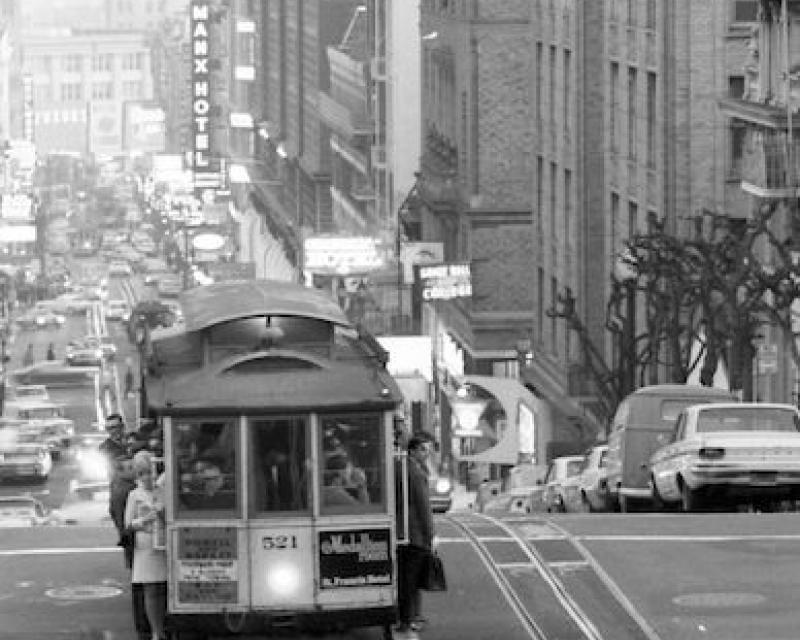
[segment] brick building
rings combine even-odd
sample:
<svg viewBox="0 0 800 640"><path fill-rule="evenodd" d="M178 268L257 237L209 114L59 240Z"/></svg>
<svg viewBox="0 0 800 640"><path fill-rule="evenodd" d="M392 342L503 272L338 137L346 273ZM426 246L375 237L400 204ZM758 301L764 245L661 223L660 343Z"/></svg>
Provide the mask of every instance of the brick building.
<svg viewBox="0 0 800 640"><path fill-rule="evenodd" d="M625 240L655 219L679 234L703 208L746 216L746 204L732 183L738 166L739 133L716 103L735 85L747 55L748 13L743 3L726 0L686 3L639 0L590 2L541 0L455 2L428 0L422 2L423 78L423 149L419 217L422 239L443 242L446 262L470 262L473 297L425 304L428 329L436 336L440 381L474 375L520 378L550 410L549 424L538 425L536 461L587 444L603 426L583 360L585 347L564 324L546 313L567 286L574 294L580 318L592 341L611 365L622 356L618 340L604 329L611 273ZM454 454L472 460L470 439L453 439ZM452 394L445 384L443 421L451 421L448 404Z"/></svg>

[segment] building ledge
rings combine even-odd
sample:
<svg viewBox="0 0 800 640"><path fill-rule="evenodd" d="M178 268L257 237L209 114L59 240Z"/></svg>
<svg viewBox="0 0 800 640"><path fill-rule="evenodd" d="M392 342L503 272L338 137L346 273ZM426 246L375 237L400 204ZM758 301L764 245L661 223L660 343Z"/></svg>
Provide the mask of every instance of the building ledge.
<svg viewBox="0 0 800 640"><path fill-rule="evenodd" d="M787 110L785 106L766 104L743 99L726 97L718 101L721 110L728 116L754 124L758 124L768 128L777 129L785 129L788 124ZM792 114L792 129L800 129L800 114Z"/></svg>

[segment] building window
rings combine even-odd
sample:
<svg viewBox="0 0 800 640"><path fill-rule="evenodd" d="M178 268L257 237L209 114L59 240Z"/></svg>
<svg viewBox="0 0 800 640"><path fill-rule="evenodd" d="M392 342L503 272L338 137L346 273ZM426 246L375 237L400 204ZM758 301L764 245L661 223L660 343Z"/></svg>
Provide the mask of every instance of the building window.
<svg viewBox="0 0 800 640"><path fill-rule="evenodd" d="M558 168L556 162L550 162L550 231L551 237L554 241L558 236L556 227L557 215L557 196L558 174Z"/></svg>
<svg viewBox="0 0 800 640"><path fill-rule="evenodd" d="M728 97L740 99L744 96L745 90L745 80L744 76L737 75L735 76L729 76L728 81Z"/></svg>
<svg viewBox="0 0 800 640"><path fill-rule="evenodd" d="M741 180L741 175L744 150L746 141L747 127L743 121L732 118L729 128L729 139L730 145L728 167L728 177L732 180Z"/></svg>
<svg viewBox="0 0 800 640"><path fill-rule="evenodd" d="M563 196L564 208L564 222L565 232L564 236L568 245L574 240L571 235L573 231L572 224L572 219L573 215L572 208L572 172L568 169L564 169L564 192Z"/></svg>
<svg viewBox="0 0 800 640"><path fill-rule="evenodd" d="M62 83L60 89L60 97L61 101L76 101L83 99L82 83Z"/></svg>
<svg viewBox="0 0 800 640"><path fill-rule="evenodd" d="M537 42L536 47L535 87L535 104L537 125L541 139L542 123L543 118L542 107L542 94L543 72L543 46L541 42Z"/></svg>
<svg viewBox="0 0 800 640"><path fill-rule="evenodd" d="M615 252L619 235L620 200L619 194L615 192L611 192L610 228L611 244L610 250L612 265L613 266Z"/></svg>
<svg viewBox="0 0 800 640"><path fill-rule="evenodd" d="M105 72L112 71L113 65L113 58L112 54L99 54L92 57L92 71L97 72Z"/></svg>
<svg viewBox="0 0 800 640"><path fill-rule="evenodd" d="M556 74L557 52L557 48L554 46L550 46L550 62L549 85L549 95L550 107L549 111L551 128L555 127L556 85Z"/></svg>
<svg viewBox="0 0 800 640"><path fill-rule="evenodd" d="M631 239L638 233L638 204L632 201L629 201L628 212L628 238Z"/></svg>
<svg viewBox="0 0 800 640"><path fill-rule="evenodd" d="M571 129L570 110L571 98L571 51L567 49L564 50L563 71L563 88L564 92L563 101L563 111L564 129L565 137L569 140Z"/></svg>
<svg viewBox="0 0 800 640"><path fill-rule="evenodd" d="M544 303L544 295L545 277L543 268L539 267L537 271L537 283L538 287L537 294L537 313L536 334L538 343L542 345L544 338L543 327L545 314Z"/></svg>
<svg viewBox="0 0 800 640"><path fill-rule="evenodd" d="M610 69L610 141L611 151L615 153L619 151L618 138L619 133L617 124L619 108L619 64L612 61Z"/></svg>
<svg viewBox="0 0 800 640"><path fill-rule="evenodd" d="M636 93L637 81L637 69L630 67L628 70L628 156L631 160L636 158L637 141L636 132L636 105L637 97Z"/></svg>
<svg viewBox="0 0 800 640"><path fill-rule="evenodd" d="M733 22L758 22L758 0L734 0L733 5Z"/></svg>
<svg viewBox="0 0 800 640"><path fill-rule="evenodd" d="M70 54L63 57L62 60L62 68L64 72L82 72L82 56L77 54Z"/></svg>
<svg viewBox="0 0 800 640"><path fill-rule="evenodd" d="M542 156L537 156L536 181L536 190L537 232L540 238L541 238L543 230L543 214L542 210L543 204L543 160Z"/></svg>
<svg viewBox="0 0 800 640"><path fill-rule="evenodd" d="M655 168L656 162L656 118L657 78L655 73L647 72L647 107L646 112L647 124L647 137L646 141L647 147L647 164L648 168Z"/></svg>
<svg viewBox="0 0 800 640"><path fill-rule="evenodd" d="M618 3L622 0L609 0L609 22L619 22L619 8Z"/></svg>
<svg viewBox="0 0 800 640"><path fill-rule="evenodd" d="M112 100L114 97L114 86L112 82L101 82L92 84L92 100Z"/></svg>
<svg viewBox="0 0 800 640"><path fill-rule="evenodd" d="M637 17L636 13L637 5L638 0L627 0L626 22L629 27L633 27L637 26Z"/></svg>
<svg viewBox="0 0 800 640"><path fill-rule="evenodd" d="M645 25L648 30L655 30L657 26L657 0L646 0L646 25Z"/></svg>
<svg viewBox="0 0 800 640"><path fill-rule="evenodd" d="M555 356L558 352L557 346L558 320L554 313L550 319L551 328L550 326L552 352ZM554 277L551 278L551 308L557 308L558 286L557 279Z"/></svg>
<svg viewBox="0 0 800 640"><path fill-rule="evenodd" d="M138 98L142 97L142 83L139 81L125 81L122 86L123 98Z"/></svg>

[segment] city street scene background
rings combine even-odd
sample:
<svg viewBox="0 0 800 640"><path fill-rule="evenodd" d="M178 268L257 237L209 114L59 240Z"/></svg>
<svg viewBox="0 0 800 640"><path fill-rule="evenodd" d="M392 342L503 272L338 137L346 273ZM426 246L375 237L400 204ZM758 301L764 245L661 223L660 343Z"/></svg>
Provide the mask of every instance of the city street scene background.
<svg viewBox="0 0 800 640"><path fill-rule="evenodd" d="M166 479L167 628L170 638L277 637L588 640L785 640L798 637L795 595L800 566L800 137L800 0L0 0L0 640L155 639L137 620L136 593L109 510L111 472L99 451L109 415L120 414L129 440L153 449ZM237 313L259 300L226 300L224 291L257 291L263 280L313 289L325 302L309 316L369 351L380 376L392 379L380 399L349 408L348 418L399 398L374 432L375 510L326 513L312 484L327 474L322 390L309 387L306 408L261 402L209 382L226 373L214 355L240 336ZM421 432L435 442L427 465L436 544L447 574L447 591L423 591L422 615L408 634L387 622L398 606L397 545L403 546L405 442ZM260 452L249 435L252 414L308 420L306 512L255 515L247 477ZM236 420L236 509L186 517L179 505L178 446L193 420ZM336 546L325 525L356 539L391 548L379 572L361 560L325 566L319 548ZM299 360L276 313L258 311L244 317L261 331L252 359ZM269 581L288 566L315 604L306 607ZM164 391L174 380L198 385L192 407ZM309 370L331 367L317 352L303 361ZM304 629L313 612L326 615L320 629ZM230 558L207 549L233 544ZM287 550L283 557L258 555L269 548Z"/></svg>

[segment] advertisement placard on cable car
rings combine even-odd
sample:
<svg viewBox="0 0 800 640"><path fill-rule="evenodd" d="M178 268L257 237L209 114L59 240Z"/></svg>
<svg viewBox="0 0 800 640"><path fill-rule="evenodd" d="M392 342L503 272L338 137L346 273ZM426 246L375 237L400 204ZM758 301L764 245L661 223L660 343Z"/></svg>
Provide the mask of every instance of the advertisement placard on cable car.
<svg viewBox="0 0 800 640"><path fill-rule="evenodd" d="M390 529L371 529L324 531L319 532L319 556L320 588L327 589L354 587L383 586L392 584L391 544Z"/></svg>
<svg viewBox="0 0 800 640"><path fill-rule="evenodd" d="M178 600L183 603L193 603L216 602L235 603L238 599L238 556L237 529L230 527L203 527L199 528L178 528L178 547L176 573L176 580L178 587Z"/></svg>

